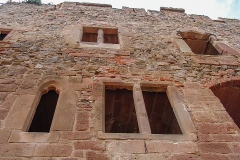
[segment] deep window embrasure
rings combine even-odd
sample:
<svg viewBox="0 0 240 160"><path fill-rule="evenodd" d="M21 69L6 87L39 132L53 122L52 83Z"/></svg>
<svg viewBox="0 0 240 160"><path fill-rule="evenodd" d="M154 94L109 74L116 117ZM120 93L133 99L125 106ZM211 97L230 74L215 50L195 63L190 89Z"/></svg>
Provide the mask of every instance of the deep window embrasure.
<svg viewBox="0 0 240 160"><path fill-rule="evenodd" d="M57 94L55 90L51 90L47 93L42 95L36 110L35 114L33 118L29 129L28 132L49 132L50 130L52 121L56 107L58 99L58 92Z"/></svg>
<svg viewBox="0 0 240 160"><path fill-rule="evenodd" d="M136 113L134 104L133 95L133 91L128 89L122 88L118 88L105 86L105 132L108 133L139 133L139 131Z"/></svg>
<svg viewBox="0 0 240 160"><path fill-rule="evenodd" d="M0 41L2 41L11 31L12 30L0 30Z"/></svg>
<svg viewBox="0 0 240 160"><path fill-rule="evenodd" d="M152 134L182 134L181 130L174 113L171 105L167 96L166 92L158 92L154 90L154 88L149 89L145 90L147 88L145 87L146 88L142 91L145 105L147 113Z"/></svg>
<svg viewBox="0 0 240 160"><path fill-rule="evenodd" d="M189 31L185 32L179 32L179 33L183 39L191 49L193 53L203 55L220 55L220 54L215 48L212 44L211 38L211 34L207 33L201 33L203 34L196 32L192 31Z"/></svg>
<svg viewBox="0 0 240 160"><path fill-rule="evenodd" d="M210 88L213 92L216 97L218 97L226 110L231 117L239 128L240 128L240 106L239 108L240 100L240 87L237 85L231 85L235 83L228 83L230 84L222 85L223 86L222 88L219 84L217 87L214 87Z"/></svg>

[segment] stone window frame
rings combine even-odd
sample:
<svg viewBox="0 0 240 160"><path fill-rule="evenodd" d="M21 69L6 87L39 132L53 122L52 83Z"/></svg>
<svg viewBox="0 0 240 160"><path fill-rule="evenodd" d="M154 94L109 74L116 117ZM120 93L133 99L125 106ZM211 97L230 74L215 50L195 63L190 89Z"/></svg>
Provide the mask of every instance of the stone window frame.
<svg viewBox="0 0 240 160"><path fill-rule="evenodd" d="M129 32L129 31L126 27L122 27L114 24L106 24L101 22L97 22L93 24L88 23L84 23L77 25L73 26L70 28L65 28L62 34L64 34L63 35L65 39L65 43L67 44L69 48L90 49L106 49L118 51L125 51L129 52L129 54L134 51L133 42L132 37L133 39L133 34ZM81 42L82 38L83 31L83 27L92 27L110 29L118 29L118 40L119 44L101 43L94 43L90 44L89 42ZM117 53L120 55L126 55L126 52L121 53L119 52Z"/></svg>
<svg viewBox="0 0 240 160"><path fill-rule="evenodd" d="M7 28L0 28L0 32L4 31L5 32L9 32L6 37L2 40L0 40L0 43L3 42L7 41L12 34L13 33L13 29Z"/></svg>
<svg viewBox="0 0 240 160"><path fill-rule="evenodd" d="M177 30L172 32L172 42L177 45L177 46L184 55L188 55L203 56L210 56L214 57L226 55L239 55L240 57L240 52L239 52L231 46L221 39L217 38L214 34L207 33L206 31L200 29L192 28L181 28ZM197 54L193 53L191 49L188 45L183 39L183 38L179 33L181 32L194 32L200 36L205 36L203 35L209 34L209 41L213 46L220 54L221 55L207 55Z"/></svg>
<svg viewBox="0 0 240 160"><path fill-rule="evenodd" d="M3 124L3 129L12 130L9 140L10 143L21 142L28 142L47 143L58 142L60 135L60 131L69 131L73 130L73 127L75 119L75 112L77 104L76 105L77 100L77 96L74 90L68 89L68 78L64 76L58 77L47 77L43 79L38 85L37 89L30 92L27 89L17 90L16 93L20 92L24 94L19 94L17 98ZM28 128L30 127L33 116L34 118L35 111L42 95L53 89L60 94L59 96L55 111L50 130L49 132L28 132ZM69 114L74 115L69 117Z"/></svg>
<svg viewBox="0 0 240 160"><path fill-rule="evenodd" d="M184 103L183 98L181 98L180 94L177 88L172 83L166 82L148 82L142 81L138 83L129 82L125 82L121 80L115 79L107 79L103 78L98 81L93 83L93 98L95 101L95 113L94 128L97 133L97 138L100 139L142 139L170 140L177 141L181 140L188 141L195 141L197 138L196 133L196 129L192 121ZM138 124L140 133L104 133L105 127L105 112L104 108L105 104L105 95L104 97L105 89L105 85L109 85L125 87L133 87L133 95ZM141 87L155 87L160 89L157 91L164 91L167 95L172 107L177 120L183 134L151 134L149 122L147 115L145 104L143 98Z"/></svg>

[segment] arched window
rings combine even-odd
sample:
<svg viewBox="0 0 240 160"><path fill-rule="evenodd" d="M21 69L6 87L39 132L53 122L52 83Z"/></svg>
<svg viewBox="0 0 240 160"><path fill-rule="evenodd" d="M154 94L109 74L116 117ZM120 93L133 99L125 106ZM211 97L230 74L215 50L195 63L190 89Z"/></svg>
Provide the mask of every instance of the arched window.
<svg viewBox="0 0 240 160"><path fill-rule="evenodd" d="M42 95L38 105L37 107L28 132L49 132L50 130L53 118L57 103L59 95L58 94L55 90L49 90L47 93Z"/></svg>

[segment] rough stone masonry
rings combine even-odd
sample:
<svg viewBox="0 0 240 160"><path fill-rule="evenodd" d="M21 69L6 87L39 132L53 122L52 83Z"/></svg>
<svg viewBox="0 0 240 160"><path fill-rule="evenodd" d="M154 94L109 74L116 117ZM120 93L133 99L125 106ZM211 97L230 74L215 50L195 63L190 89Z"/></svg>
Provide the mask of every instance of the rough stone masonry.
<svg viewBox="0 0 240 160"><path fill-rule="evenodd" d="M206 16L185 14L184 9L169 8L161 7L160 11L156 11L124 7L118 9L106 4L64 2L57 5L38 5L23 3L7 3L0 6L0 160L27 160L31 159L46 160L111 160L159 160L164 159L175 160L179 159L206 160L216 159L223 160L240 160L240 154L240 47L240 20L221 18L213 20ZM52 95L57 97L54 103Z"/></svg>

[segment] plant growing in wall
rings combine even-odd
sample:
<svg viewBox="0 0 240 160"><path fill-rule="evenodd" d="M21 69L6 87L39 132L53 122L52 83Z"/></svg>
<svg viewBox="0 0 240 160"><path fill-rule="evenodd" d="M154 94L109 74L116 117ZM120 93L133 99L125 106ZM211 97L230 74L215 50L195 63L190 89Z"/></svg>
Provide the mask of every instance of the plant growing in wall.
<svg viewBox="0 0 240 160"><path fill-rule="evenodd" d="M36 4L37 5L41 5L42 4L41 0L26 0L27 3Z"/></svg>

